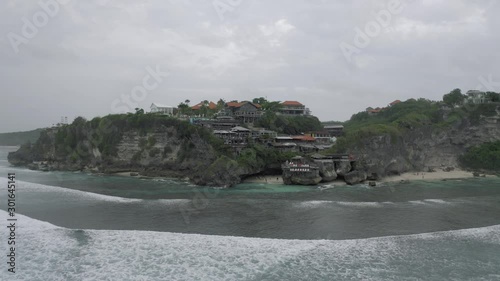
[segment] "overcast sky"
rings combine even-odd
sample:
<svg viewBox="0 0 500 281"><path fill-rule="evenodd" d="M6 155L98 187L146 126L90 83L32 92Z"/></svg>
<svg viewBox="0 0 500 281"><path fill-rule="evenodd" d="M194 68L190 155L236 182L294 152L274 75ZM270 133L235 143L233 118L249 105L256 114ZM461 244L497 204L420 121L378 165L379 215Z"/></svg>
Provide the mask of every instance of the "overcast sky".
<svg viewBox="0 0 500 281"><path fill-rule="evenodd" d="M50 126L66 115L71 122L77 115L90 118L133 109L135 105L148 110L152 102L176 106L187 98L194 104L202 100L243 100L262 96L272 100L296 100L305 104L322 120L347 120L352 114L369 107L385 106L394 100L421 97L436 100L456 87L465 91L478 88L498 90L500 53L500 5L493 1L449 0L400 0L363 1L303 0L71 0L40 0L46 7L32 0L2 0L0 5L0 90L2 101L0 132L18 131Z"/></svg>

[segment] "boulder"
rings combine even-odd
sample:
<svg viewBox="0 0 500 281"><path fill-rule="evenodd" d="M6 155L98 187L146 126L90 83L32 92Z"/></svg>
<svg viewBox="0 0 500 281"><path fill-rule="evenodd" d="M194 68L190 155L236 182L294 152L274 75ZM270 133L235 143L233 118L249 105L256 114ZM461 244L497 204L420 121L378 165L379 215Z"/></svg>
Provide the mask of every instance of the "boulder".
<svg viewBox="0 0 500 281"><path fill-rule="evenodd" d="M322 182L328 182L333 181L337 178L337 174L335 170L335 165L333 161L331 160L315 160L314 163L318 166L319 170L319 175L322 179Z"/></svg>
<svg viewBox="0 0 500 281"><path fill-rule="evenodd" d="M289 170L285 169L283 170L283 174L282 176L284 184L289 185L316 185L322 181L322 177L319 174L319 170L317 169L312 170L309 172L302 173L290 172Z"/></svg>
<svg viewBox="0 0 500 281"><path fill-rule="evenodd" d="M337 163L337 167L336 174L339 176L344 176L346 175L351 171L352 167L350 162L348 161L342 161Z"/></svg>
<svg viewBox="0 0 500 281"><path fill-rule="evenodd" d="M367 179L367 175L366 172L362 171L353 171L344 176L344 178L347 184L352 185L357 184L363 182Z"/></svg>

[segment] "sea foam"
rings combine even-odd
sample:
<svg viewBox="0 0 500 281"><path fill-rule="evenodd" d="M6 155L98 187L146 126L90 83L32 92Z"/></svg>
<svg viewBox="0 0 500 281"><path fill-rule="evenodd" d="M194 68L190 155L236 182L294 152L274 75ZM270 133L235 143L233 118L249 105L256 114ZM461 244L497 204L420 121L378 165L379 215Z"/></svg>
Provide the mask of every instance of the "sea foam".
<svg viewBox="0 0 500 281"><path fill-rule="evenodd" d="M79 198L85 198L95 200L111 202L129 203L142 201L142 199L125 198L88 192L61 187L55 186L51 186L42 184L26 182L18 181L18 189L22 189L27 191L40 192L56 192L59 194L64 194L72 197Z"/></svg>
<svg viewBox="0 0 500 281"><path fill-rule="evenodd" d="M0 272L0 280L196 280L431 280L453 279L458 280L492 280L499 275L500 225L473 229L412 235L350 240L286 240L153 232L149 231L74 230L59 227L18 214L16 275L8 275L5 269ZM0 213L0 219L5 221L7 214L3 209ZM6 237L7 229L1 228L1 237ZM6 255L2 255L1 264L6 264Z"/></svg>

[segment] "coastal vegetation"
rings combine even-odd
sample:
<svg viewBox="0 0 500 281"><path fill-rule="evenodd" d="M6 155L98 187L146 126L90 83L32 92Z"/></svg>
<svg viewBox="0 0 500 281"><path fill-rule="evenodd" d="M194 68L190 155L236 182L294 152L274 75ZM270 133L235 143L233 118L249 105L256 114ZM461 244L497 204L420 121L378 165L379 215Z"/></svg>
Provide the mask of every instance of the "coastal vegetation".
<svg viewBox="0 0 500 281"><path fill-rule="evenodd" d="M255 169L262 169L269 166L274 165L279 165L297 155L295 152L282 152L278 150L270 148L260 144L254 144L249 147L243 150L240 154L236 159L238 163L244 167Z"/></svg>
<svg viewBox="0 0 500 281"><path fill-rule="evenodd" d="M381 135L390 135L393 141L403 134L405 130L409 130L428 125L436 125L444 122L440 110L440 104L426 99L410 99L406 101L396 104L381 111L375 115L365 111L354 114L351 119L343 123L344 127L344 135L338 138L337 143L328 153L335 152L343 152L348 148L360 143L362 139L369 137Z"/></svg>
<svg viewBox="0 0 500 281"><path fill-rule="evenodd" d="M263 115L256 123L257 126L265 128L270 130L289 135L298 135L310 131L320 131L323 127L321 123L317 117L313 116L287 116L279 115L272 111L266 111Z"/></svg>
<svg viewBox="0 0 500 281"><path fill-rule="evenodd" d="M482 117L492 117L498 114L497 109L500 104L500 94L492 92L486 92L487 103L472 103L467 100L467 96L462 94L460 89L455 89L443 96L443 101L434 101L422 98L418 99L410 99L406 101L397 103L382 109L375 114L365 111L355 114L347 121L343 123L344 127L344 135L338 138L337 145L325 153L345 152L347 149L360 144L363 139L374 136L389 135L394 142L407 131L423 127L427 127L438 130L442 130L461 123L465 120L472 125L477 125L480 121Z"/></svg>
<svg viewBox="0 0 500 281"><path fill-rule="evenodd" d="M99 149L104 158L116 156L117 152L117 147L122 139L124 133L128 131L137 131L140 136L144 137L139 140L139 147L142 149L151 149L156 143L156 139L153 137L146 138L147 135L162 127L175 127L179 138L189 140L195 135L203 139L211 145L219 155L229 155L229 149L222 141L214 136L209 130L172 117L144 113L142 109L137 109L135 114L124 114L110 115L103 117L97 117L89 121L81 117L76 118L70 125L63 126L57 130L55 141L55 148L56 152L59 157L69 157L77 158L73 160L87 160L86 158L90 156L81 140L87 140ZM180 153L180 157L184 159L190 152L191 148L189 141L183 144L183 148ZM149 154L155 156L163 151L155 150L149 150ZM44 133L40 139L40 143L43 144L45 140L50 141ZM169 147L165 147L164 152L168 153L172 149ZM141 157L138 154L136 158Z"/></svg>
<svg viewBox="0 0 500 281"><path fill-rule="evenodd" d="M458 159L464 168L475 170L480 170L493 171L500 172L500 140L495 142L490 142L471 148L463 155Z"/></svg>

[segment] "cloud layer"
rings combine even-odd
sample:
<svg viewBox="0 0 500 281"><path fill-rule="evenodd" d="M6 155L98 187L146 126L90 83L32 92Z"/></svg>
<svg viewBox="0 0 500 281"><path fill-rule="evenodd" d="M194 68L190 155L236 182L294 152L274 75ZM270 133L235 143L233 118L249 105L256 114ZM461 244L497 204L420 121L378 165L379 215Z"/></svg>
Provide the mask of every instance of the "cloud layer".
<svg viewBox="0 0 500 281"><path fill-rule="evenodd" d="M500 61L499 46L500 6L494 1L469 1L401 0L398 12L381 22L379 16L398 0L374 1L279 0L275 1L241 0L145 0L141 1L125 0L52 0L30 1L8 0L0 2L0 89L4 106L1 113L0 132L23 130L49 126L59 121L61 116L68 116L70 120L79 115L90 118L115 112L112 103L131 96L130 105L148 109L152 102L175 105L182 101L249 99L262 96L275 100L298 100L304 103L322 120L346 120L354 113L370 106L383 106L394 100L415 97L438 99L454 88L474 89L491 74L494 79ZM142 94L138 91L148 73L147 67L169 72L169 76ZM371 34L368 45L360 47L355 44L359 31ZM340 47L343 43L356 47L356 51L349 60ZM23 32L28 30L29 21L37 30L34 34Z"/></svg>

